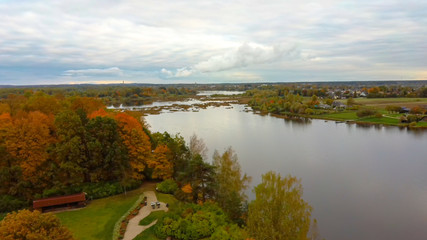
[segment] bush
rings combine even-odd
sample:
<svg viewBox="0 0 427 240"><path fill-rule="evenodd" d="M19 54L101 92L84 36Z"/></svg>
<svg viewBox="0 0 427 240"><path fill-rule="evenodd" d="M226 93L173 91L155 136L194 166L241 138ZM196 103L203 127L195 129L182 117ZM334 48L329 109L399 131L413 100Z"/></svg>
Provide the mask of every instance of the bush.
<svg viewBox="0 0 427 240"><path fill-rule="evenodd" d="M42 198L58 196L73 194L83 192L87 192L89 199L95 199L107 197L113 195L119 194L124 192L124 187L127 190L131 190L136 188L140 186L141 182L135 180L131 180L127 183L123 184L119 182L109 182L89 183L85 183L80 185L65 187L56 187L49 189L44 190L41 196L37 196L36 198Z"/></svg>
<svg viewBox="0 0 427 240"><path fill-rule="evenodd" d="M24 208L25 207L28 205L26 201L19 199L9 195L0 195L0 212L8 212Z"/></svg>
<svg viewBox="0 0 427 240"><path fill-rule="evenodd" d="M421 120L422 118L422 117L415 115L407 115L407 122L411 123L413 122L417 122Z"/></svg>
<svg viewBox="0 0 427 240"><path fill-rule="evenodd" d="M360 119L360 117L364 117L371 116L377 114L377 111L370 109L360 109L362 110L358 110L356 114Z"/></svg>
<svg viewBox="0 0 427 240"><path fill-rule="evenodd" d="M168 179L158 184L157 185L157 190L160 192L168 194L173 194L177 189L178 191L178 186L176 182L172 179Z"/></svg>

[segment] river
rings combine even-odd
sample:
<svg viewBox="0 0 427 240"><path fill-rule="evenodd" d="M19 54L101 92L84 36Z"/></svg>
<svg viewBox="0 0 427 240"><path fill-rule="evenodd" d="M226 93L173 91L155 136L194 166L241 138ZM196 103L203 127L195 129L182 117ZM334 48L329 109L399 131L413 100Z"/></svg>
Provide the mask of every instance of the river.
<svg viewBox="0 0 427 240"><path fill-rule="evenodd" d="M212 156L213 150L223 151L231 145L238 155L242 170L253 177L251 187L260 183L262 174L271 170L278 172L283 176L290 174L302 179L304 190L304 198L314 208L313 215L317 220L321 236L329 240L358 240L427 239L427 132L416 132L394 127L364 127L331 121L313 120L306 122L291 121L269 116L264 116L244 111L243 105L231 105L234 107L211 107L195 112L167 112L156 115L150 115L145 118L152 131L179 133L188 141L193 132L203 139L209 148L209 156ZM254 195L248 190L249 197L253 199Z"/></svg>

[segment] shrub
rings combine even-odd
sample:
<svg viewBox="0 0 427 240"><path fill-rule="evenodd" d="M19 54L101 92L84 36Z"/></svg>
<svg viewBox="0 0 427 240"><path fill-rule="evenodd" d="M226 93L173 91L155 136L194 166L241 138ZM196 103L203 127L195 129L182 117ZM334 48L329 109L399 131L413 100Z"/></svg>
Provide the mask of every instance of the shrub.
<svg viewBox="0 0 427 240"><path fill-rule="evenodd" d="M172 194L177 190L178 190L178 186L176 182L172 179L168 179L158 184L157 185L157 189L158 191L163 193Z"/></svg>
<svg viewBox="0 0 427 240"><path fill-rule="evenodd" d="M19 199L9 195L0 195L0 212L8 212L26 207L28 205L26 201Z"/></svg>
<svg viewBox="0 0 427 240"><path fill-rule="evenodd" d="M412 122L416 122L420 121L422 117L415 115L407 115L407 122L412 123Z"/></svg>
<svg viewBox="0 0 427 240"><path fill-rule="evenodd" d="M380 113L378 111L375 115L376 118L381 118L384 116Z"/></svg>
<svg viewBox="0 0 427 240"><path fill-rule="evenodd" d="M372 109L360 109L362 110L358 110L356 114L360 119L360 117L364 117L371 116L377 114L377 111L376 111Z"/></svg>

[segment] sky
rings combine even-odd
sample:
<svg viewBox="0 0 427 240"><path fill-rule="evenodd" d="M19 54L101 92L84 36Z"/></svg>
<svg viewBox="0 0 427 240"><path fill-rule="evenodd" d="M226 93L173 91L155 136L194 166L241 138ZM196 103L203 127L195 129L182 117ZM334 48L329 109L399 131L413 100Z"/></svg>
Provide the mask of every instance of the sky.
<svg viewBox="0 0 427 240"><path fill-rule="evenodd" d="M132 1L108 0L68 0L54 1L0 0L0 85L54 84L107 83L229 83L258 82L337 81L427 79L427 0L385 0L381 1L369 0L343 1L327 0L308 1L300 0L185 1L167 0L136 0Z"/></svg>

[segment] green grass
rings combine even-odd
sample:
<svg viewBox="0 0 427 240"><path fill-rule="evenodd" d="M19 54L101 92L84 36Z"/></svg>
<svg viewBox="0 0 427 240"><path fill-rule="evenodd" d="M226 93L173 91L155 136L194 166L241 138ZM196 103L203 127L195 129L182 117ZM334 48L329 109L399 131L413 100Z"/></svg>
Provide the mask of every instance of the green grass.
<svg viewBox="0 0 427 240"><path fill-rule="evenodd" d="M159 240L154 233L154 229L155 228L151 227L145 230L145 231L134 238L134 240Z"/></svg>
<svg viewBox="0 0 427 240"><path fill-rule="evenodd" d="M58 213L56 214L64 225L70 229L76 239L85 240L111 240L115 224L122 215L125 214L143 192L147 190L153 190L154 185L145 185L137 190L129 191L126 195L122 194L102 199L94 200L85 208L78 210Z"/></svg>
<svg viewBox="0 0 427 240"><path fill-rule="evenodd" d="M147 217L146 217L142 219L139 223L139 225L146 226L150 224L154 221L158 219L164 215L165 215L165 212L162 210L158 211L151 212Z"/></svg>
<svg viewBox="0 0 427 240"><path fill-rule="evenodd" d="M368 106L375 106L384 108L385 106L390 105L408 106L425 105L427 104L427 98L355 98L356 103ZM346 100L340 100L341 102L346 103Z"/></svg>
<svg viewBox="0 0 427 240"><path fill-rule="evenodd" d="M375 123L379 124L396 125L400 124L400 123L399 119L390 118L386 117L379 118L375 117L367 117L369 118L358 119L359 122Z"/></svg>
<svg viewBox="0 0 427 240"><path fill-rule="evenodd" d="M343 112L334 113L319 115L319 117L323 119L337 120L341 121L346 120L353 120L358 118L356 114L356 111L347 111Z"/></svg>
<svg viewBox="0 0 427 240"><path fill-rule="evenodd" d="M169 194L165 194L156 192L156 195L158 199L158 201L163 202L169 204L169 209L173 210L174 209L178 208L179 206L182 202L178 201L173 195Z"/></svg>
<svg viewBox="0 0 427 240"><path fill-rule="evenodd" d="M417 126L422 127L427 127L427 122L419 122L418 121Z"/></svg>

